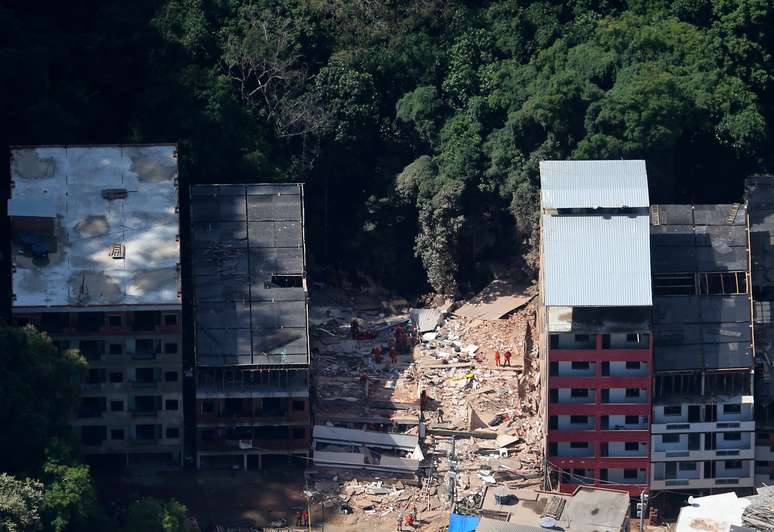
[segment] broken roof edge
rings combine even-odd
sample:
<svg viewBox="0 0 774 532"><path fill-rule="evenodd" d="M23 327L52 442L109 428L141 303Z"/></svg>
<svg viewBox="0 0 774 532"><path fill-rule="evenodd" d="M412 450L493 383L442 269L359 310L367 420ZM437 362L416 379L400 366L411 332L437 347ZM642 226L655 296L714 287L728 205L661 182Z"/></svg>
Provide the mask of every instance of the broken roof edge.
<svg viewBox="0 0 774 532"><path fill-rule="evenodd" d="M132 311L155 310L182 310L183 303L162 303L156 304L142 303L134 304L128 303L119 305L85 305L81 306L69 305L48 305L44 306L28 305L12 305L12 312L17 313L38 313L61 312L65 310L69 312L117 312Z"/></svg>
<svg viewBox="0 0 774 532"><path fill-rule="evenodd" d="M148 143L117 143L95 144L55 144L17 145L9 145L8 149L11 151L18 149L56 148L96 148L141 147L174 147L177 149L179 145L177 142L152 142Z"/></svg>
<svg viewBox="0 0 774 532"><path fill-rule="evenodd" d="M541 209L563 208L646 208L650 207L646 162L644 159L614 160L543 160L539 162Z"/></svg>

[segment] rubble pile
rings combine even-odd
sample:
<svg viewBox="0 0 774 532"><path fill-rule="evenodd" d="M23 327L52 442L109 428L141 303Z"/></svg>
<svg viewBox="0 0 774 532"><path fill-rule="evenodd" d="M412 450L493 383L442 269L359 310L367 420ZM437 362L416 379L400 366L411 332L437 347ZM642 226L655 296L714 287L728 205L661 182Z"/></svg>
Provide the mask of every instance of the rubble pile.
<svg viewBox="0 0 774 532"><path fill-rule="evenodd" d="M424 457L416 475L404 475L362 467L313 467L307 472L312 496L322 496L319 487L325 486L330 506L335 506L365 522L373 520L393 521L413 508L429 521L455 508L480 509L487 490L518 489L542 484L543 430L538 342L534 338L536 314L535 303L528 303L501 319L492 320L464 318L445 311L438 327L425 332L415 330L417 317L401 302L372 302L364 309L360 301L340 293L328 296L318 308L312 295L312 330L315 366L313 388L315 395L315 424L382 432L418 435ZM373 355L374 347L385 347L399 326L411 331L412 346L392 361L386 356L377 361ZM495 366L494 352L510 353L510 366ZM357 332L362 330L363 339L352 338L353 318ZM390 451L369 449L369 453Z"/></svg>

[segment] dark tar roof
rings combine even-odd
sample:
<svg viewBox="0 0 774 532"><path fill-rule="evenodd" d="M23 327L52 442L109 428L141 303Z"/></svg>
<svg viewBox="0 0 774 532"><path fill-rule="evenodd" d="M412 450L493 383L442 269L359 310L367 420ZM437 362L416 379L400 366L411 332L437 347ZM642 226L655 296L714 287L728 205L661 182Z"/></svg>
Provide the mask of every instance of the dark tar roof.
<svg viewBox="0 0 774 532"><path fill-rule="evenodd" d="M244 365L304 365L309 363L307 302L305 285L301 282L305 275L303 204L303 186L296 184L253 184L247 185L197 185L191 187L192 252L197 364L201 366ZM286 287L277 275L292 275L299 285Z"/></svg>
<svg viewBox="0 0 774 532"><path fill-rule="evenodd" d="M750 301L748 295L662 295L654 297L655 370L660 371L748 368L753 365ZM660 274L684 274L718 272L743 272L748 271L746 219L746 210L743 204L725 205L654 205L651 209L651 240L652 270L657 279Z"/></svg>

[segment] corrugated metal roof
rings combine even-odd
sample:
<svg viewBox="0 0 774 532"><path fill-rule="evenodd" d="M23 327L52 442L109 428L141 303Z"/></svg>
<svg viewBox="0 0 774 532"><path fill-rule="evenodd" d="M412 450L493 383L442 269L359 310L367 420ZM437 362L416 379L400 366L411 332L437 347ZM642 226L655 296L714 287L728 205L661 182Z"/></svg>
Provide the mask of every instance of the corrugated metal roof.
<svg viewBox="0 0 774 532"><path fill-rule="evenodd" d="M543 260L545 305L550 306L648 306L652 304L651 287L649 217L645 214L633 216L618 215L610 216L543 216L544 255Z"/></svg>
<svg viewBox="0 0 774 532"><path fill-rule="evenodd" d="M562 161L540 161L541 193L541 204L543 208L553 209L566 208L592 208L649 207L649 197L645 160L602 160L584 161L564 160Z"/></svg>

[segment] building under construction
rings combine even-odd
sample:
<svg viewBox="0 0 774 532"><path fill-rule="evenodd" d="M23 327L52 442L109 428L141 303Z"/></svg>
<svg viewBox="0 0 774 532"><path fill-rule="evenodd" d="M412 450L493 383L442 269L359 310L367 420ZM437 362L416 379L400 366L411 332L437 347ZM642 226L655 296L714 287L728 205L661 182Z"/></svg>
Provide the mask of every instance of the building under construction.
<svg viewBox="0 0 774 532"><path fill-rule="evenodd" d="M178 190L177 151L174 145L135 145L127 146L48 146L11 149L12 194L7 206L12 226L13 270L13 314L16 325L33 324L50 335L61 349L78 349L89 365L81 380L81 403L75 425L83 453L92 460L120 467L138 465L180 467L182 460L183 425L181 340L180 251L178 233Z"/></svg>
<svg viewBox="0 0 774 532"><path fill-rule="evenodd" d="M200 185L191 187L191 231L195 352L196 360L195 442L197 468L227 467L260 468L264 456L307 455L310 445L309 372L309 345L302 186L297 184L255 184L251 185Z"/></svg>
<svg viewBox="0 0 774 532"><path fill-rule="evenodd" d="M747 212L744 204L718 205L655 205L651 207L655 344L650 486L652 490L696 490L705 494L711 490L753 487L755 426L753 407L753 349Z"/></svg>
<svg viewBox="0 0 774 532"><path fill-rule="evenodd" d="M750 177L746 182L746 196L749 212L752 287L754 303L755 358L755 412L756 430L755 453L755 486L771 485L774 481L774 324L772 313L774 305L774 177Z"/></svg>

